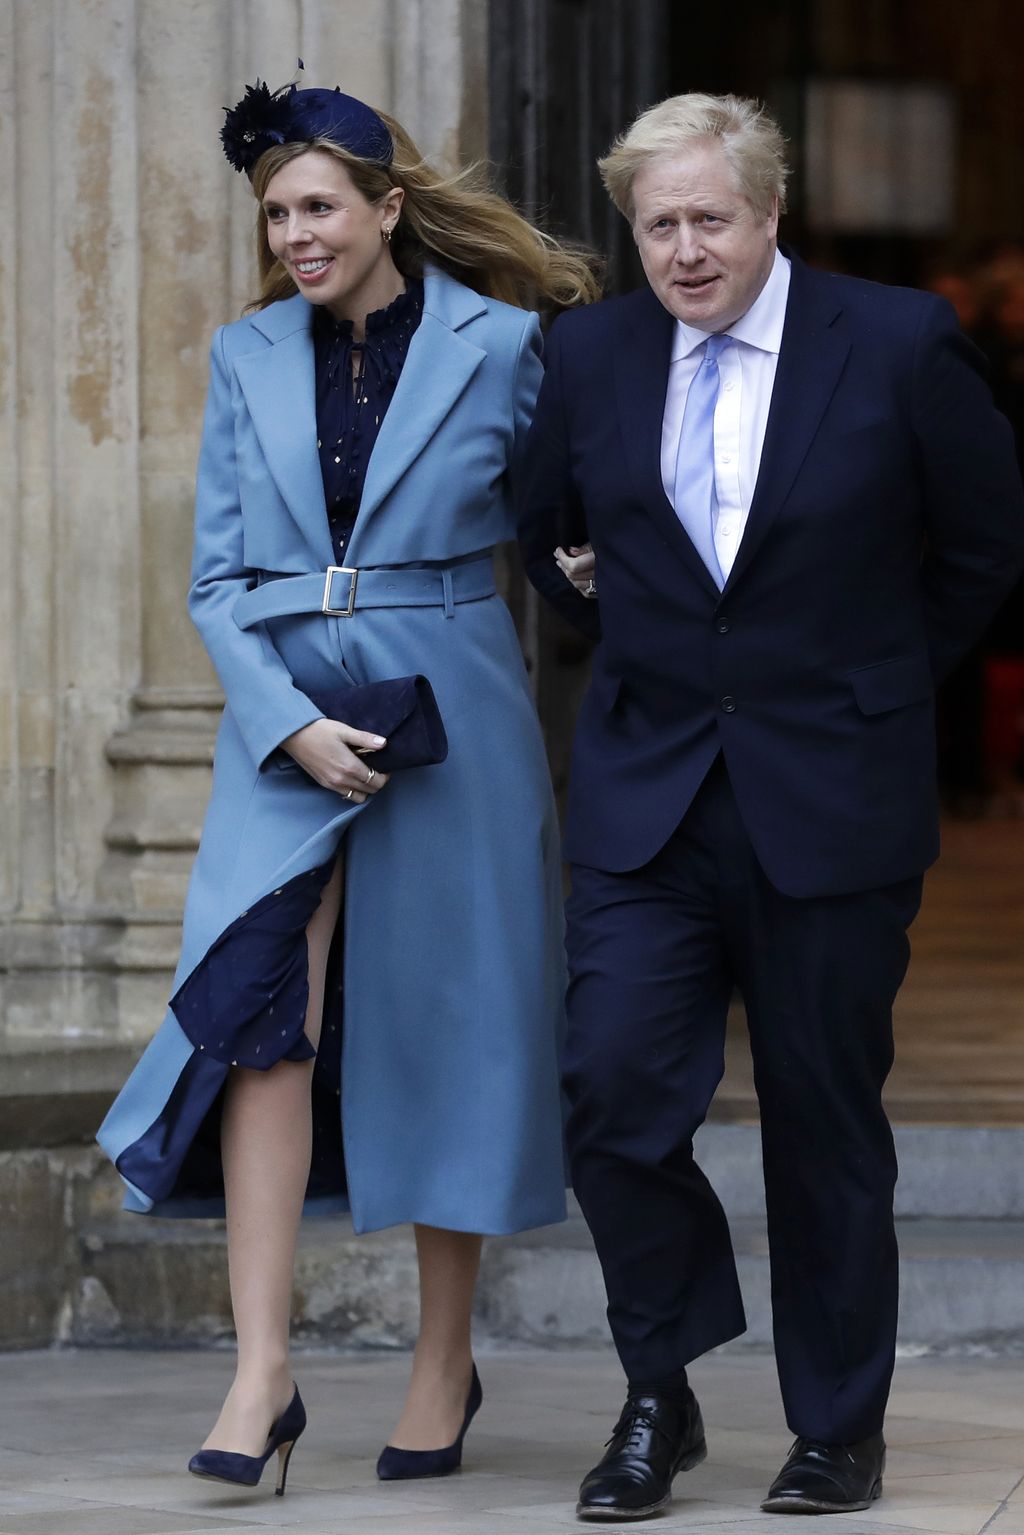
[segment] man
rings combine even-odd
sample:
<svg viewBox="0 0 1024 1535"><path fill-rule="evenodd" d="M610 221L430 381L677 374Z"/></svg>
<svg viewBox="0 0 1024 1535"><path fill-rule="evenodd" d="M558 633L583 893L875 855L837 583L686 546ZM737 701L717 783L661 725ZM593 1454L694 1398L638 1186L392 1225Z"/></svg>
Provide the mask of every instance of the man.
<svg viewBox="0 0 1024 1535"><path fill-rule="evenodd" d="M798 1441L761 1507L774 1513L863 1510L882 1491L884 1413L894 1360L898 1273L892 1204L897 1163L880 1095L892 1058L891 1008L908 961L907 931L937 847L933 687L982 630L1024 561L1024 503L1010 436L948 305L932 296L812 271L776 248L785 177L782 135L753 101L685 94L646 111L600 164L607 190L632 226L649 287L558 320L527 454L521 532L532 580L566 617L600 641L575 743L566 846L572 870L567 1088L572 1179L604 1269L612 1331L630 1387L607 1453L583 1482L578 1511L584 1518L644 1518L667 1504L674 1474L704 1458L704 1432L684 1367L745 1328L726 1218L691 1149L722 1073L726 1008L735 985L744 997L761 1114L777 1361L786 1415ZM596 603L564 582L551 551L589 540L596 556ZM595 592L582 559L559 556L580 587Z"/></svg>

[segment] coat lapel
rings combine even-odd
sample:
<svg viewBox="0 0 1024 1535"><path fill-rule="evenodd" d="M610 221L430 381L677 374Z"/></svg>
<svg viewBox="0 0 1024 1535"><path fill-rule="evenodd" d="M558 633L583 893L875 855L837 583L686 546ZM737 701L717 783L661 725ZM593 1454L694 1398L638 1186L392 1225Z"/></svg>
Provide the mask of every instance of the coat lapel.
<svg viewBox="0 0 1024 1535"><path fill-rule="evenodd" d="M359 512L348 557L356 564L372 520L394 488L435 435L484 360L485 352L458 332L469 321L486 312L486 303L479 295L434 268L427 268L424 278L424 312L413 338L392 400L381 426L368 465Z"/></svg>
<svg viewBox="0 0 1024 1535"><path fill-rule="evenodd" d="M661 475L661 441L674 329L672 317L648 287L633 294L634 302L623 312L628 326L618 345L615 366L618 412L627 460L642 504L656 522L664 537L703 584L717 595L718 588L666 496Z"/></svg>
<svg viewBox="0 0 1024 1535"><path fill-rule="evenodd" d="M311 305L299 294L254 316L251 324L273 344L237 359L234 367L265 459L278 490L313 551L325 567L333 561L316 437L315 375Z"/></svg>
<svg viewBox="0 0 1024 1535"><path fill-rule="evenodd" d="M840 378L850 349L850 340L838 321L842 311L827 279L812 272L791 254L792 268L785 323L758 475L744 534L724 591L730 592L756 554L783 505L809 449Z"/></svg>
<svg viewBox="0 0 1024 1535"><path fill-rule="evenodd" d="M272 345L236 359L235 369L266 462L281 495L310 546L325 567L333 561L316 439L315 369L311 306L300 294L255 315L251 323ZM440 427L481 364L486 353L459 333L463 326L486 311L486 302L478 295L434 268L428 268L424 280L424 313L413 339L395 392L369 460L361 504L348 556L356 564L369 522Z"/></svg>

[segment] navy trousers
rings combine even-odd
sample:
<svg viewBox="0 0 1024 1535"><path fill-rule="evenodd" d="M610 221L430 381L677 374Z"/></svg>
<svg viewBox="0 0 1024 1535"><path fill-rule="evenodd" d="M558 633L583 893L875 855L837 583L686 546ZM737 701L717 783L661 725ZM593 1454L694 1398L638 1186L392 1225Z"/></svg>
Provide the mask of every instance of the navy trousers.
<svg viewBox="0 0 1024 1535"><path fill-rule="evenodd" d="M694 1161L692 1143L723 1073L726 1012L735 985L745 1001L760 1114L768 1219L776 1357L787 1420L793 1433L829 1442L852 1443L881 1430L894 1362L898 1280L892 1197L898 1168L881 1092L893 1060L891 1008L909 960L907 930L920 904L922 880L838 897L794 900L775 890L757 864L720 757L673 837L648 865L623 875L574 864L568 914L570 977L565 1083L571 1109L567 1130L573 1185L595 1241L607 1288L611 1331L628 1378L639 1381L670 1379L701 1353L742 1333L745 1322L726 1217L710 1184Z"/></svg>

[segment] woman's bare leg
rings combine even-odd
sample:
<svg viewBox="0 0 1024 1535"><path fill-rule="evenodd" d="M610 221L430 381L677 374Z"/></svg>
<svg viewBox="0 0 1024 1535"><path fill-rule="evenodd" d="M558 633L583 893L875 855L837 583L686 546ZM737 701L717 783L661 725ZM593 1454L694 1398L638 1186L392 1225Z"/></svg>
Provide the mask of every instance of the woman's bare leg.
<svg viewBox="0 0 1024 1535"><path fill-rule="evenodd" d="M290 1400L293 1388L289 1358L289 1331L296 1243L311 1156L311 1081L313 1062L280 1062L266 1072L235 1067L229 1075L223 1112L221 1142L226 1194L229 1278L238 1349L236 1373L221 1412L204 1446L249 1455L263 1454L270 1426ZM326 965L340 905L342 861L340 857L307 929L309 988L306 1033L314 1047L318 1044L322 1019Z"/></svg>
<svg viewBox="0 0 1024 1535"><path fill-rule="evenodd" d="M420 1280L420 1329L413 1360L412 1376L401 1418L389 1442L399 1448L411 1450L439 1449L454 1442L462 1424L472 1371L471 1336L472 1305L483 1240L477 1235L417 1225L415 1229Z"/></svg>

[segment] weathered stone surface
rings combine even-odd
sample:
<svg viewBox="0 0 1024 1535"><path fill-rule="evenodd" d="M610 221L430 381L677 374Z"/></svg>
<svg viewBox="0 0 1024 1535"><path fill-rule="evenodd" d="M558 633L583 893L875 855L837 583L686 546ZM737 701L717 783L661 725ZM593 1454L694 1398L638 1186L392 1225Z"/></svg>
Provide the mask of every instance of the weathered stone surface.
<svg viewBox="0 0 1024 1535"><path fill-rule="evenodd" d="M418 1329L418 1283L414 1241L408 1227L355 1239L348 1222L337 1218L308 1224L298 1255L294 1317L297 1337L314 1341L324 1337L347 1346L412 1346Z"/></svg>
<svg viewBox="0 0 1024 1535"><path fill-rule="evenodd" d="M82 1291L68 1332L72 1341L159 1344L218 1342L231 1337L223 1228L217 1223L160 1222L132 1217L93 1225L83 1243L82 1269L102 1290ZM1024 1298L1018 1278L1024 1247L1024 1221L910 1220L899 1223L903 1281L899 1341L905 1351L1024 1353ZM336 1219L311 1222L304 1227L297 1266L294 1328L297 1341L338 1346L407 1347L415 1340L418 1321L414 1243L407 1229L355 1238L347 1222ZM476 1331L479 1338L514 1346L586 1347L607 1341L606 1304L600 1268L579 1214L563 1226L486 1242L476 1305ZM768 1250L764 1224L756 1218L737 1218L731 1224L747 1315L747 1331L731 1348L769 1348L772 1340Z"/></svg>
<svg viewBox="0 0 1024 1535"><path fill-rule="evenodd" d="M99 1154L93 1149L56 1151L37 1150L0 1153L0 1341L0 1350L47 1346L61 1336L71 1309L71 1296L77 1282L78 1262L77 1233L86 1204L82 1194L100 1166Z"/></svg>
<svg viewBox="0 0 1024 1535"><path fill-rule="evenodd" d="M124 1321L99 1278L90 1275L79 1280L73 1308L75 1342L84 1344L103 1345L111 1342L116 1343L124 1334Z"/></svg>
<svg viewBox="0 0 1024 1535"><path fill-rule="evenodd" d="M66 1290L65 1260L66 1246L65 1200L67 1179L44 1152L28 1156L0 1155L0 1227L5 1235L0 1247L0 1347L17 1348L46 1346L53 1340Z"/></svg>
<svg viewBox="0 0 1024 1535"><path fill-rule="evenodd" d="M213 1223L173 1223L173 1229L142 1233L137 1230L144 1218L134 1217L113 1228L91 1231L80 1244L84 1286L76 1299L87 1301L85 1316L76 1311L71 1320L70 1341L77 1343L138 1341L158 1345L213 1342L231 1335L230 1299L222 1229ZM104 1298L98 1311L87 1303L101 1291Z"/></svg>
<svg viewBox="0 0 1024 1535"><path fill-rule="evenodd" d="M71 1041L41 1036L20 1039L9 1035L0 1045L0 1151L69 1148L78 1144L91 1145L100 1121L138 1054L136 1045L100 1040Z"/></svg>

